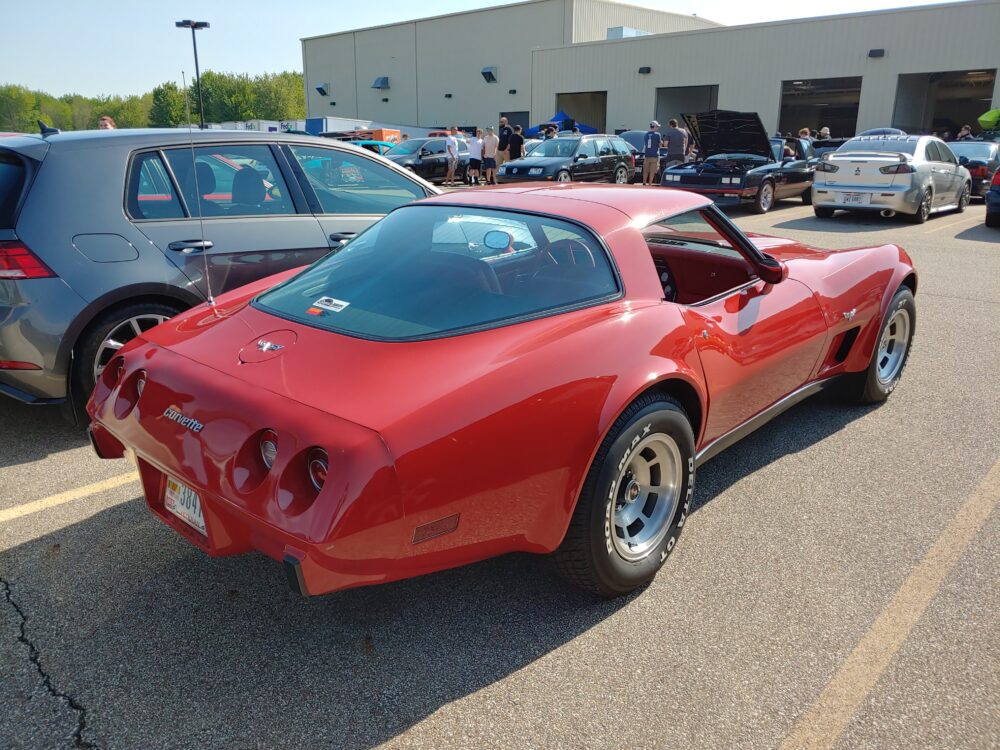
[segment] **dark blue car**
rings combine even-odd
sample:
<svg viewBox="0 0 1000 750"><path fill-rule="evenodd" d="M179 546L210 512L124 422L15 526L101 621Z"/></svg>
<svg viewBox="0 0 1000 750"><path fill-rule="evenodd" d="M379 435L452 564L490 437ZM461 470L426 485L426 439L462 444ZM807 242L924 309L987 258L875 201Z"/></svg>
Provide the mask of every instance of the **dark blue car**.
<svg viewBox="0 0 1000 750"><path fill-rule="evenodd" d="M1000 228L1000 170L997 170L993 176L990 188L984 195L986 206L986 216L985 220L986 226Z"/></svg>

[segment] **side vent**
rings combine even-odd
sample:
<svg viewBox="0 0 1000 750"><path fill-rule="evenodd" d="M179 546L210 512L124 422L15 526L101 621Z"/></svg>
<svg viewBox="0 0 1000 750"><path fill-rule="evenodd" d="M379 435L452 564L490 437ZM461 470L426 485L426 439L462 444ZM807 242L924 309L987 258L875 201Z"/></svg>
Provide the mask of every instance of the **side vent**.
<svg viewBox="0 0 1000 750"><path fill-rule="evenodd" d="M849 354L855 342L860 331L860 326L856 326L841 334L839 338L839 343L833 355L831 365L843 363Z"/></svg>

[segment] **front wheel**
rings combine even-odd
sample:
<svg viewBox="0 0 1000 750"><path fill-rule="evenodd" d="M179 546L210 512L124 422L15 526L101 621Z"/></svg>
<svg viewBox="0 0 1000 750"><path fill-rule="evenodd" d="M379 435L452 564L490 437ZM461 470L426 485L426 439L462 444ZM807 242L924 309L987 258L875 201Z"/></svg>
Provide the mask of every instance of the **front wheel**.
<svg viewBox="0 0 1000 750"><path fill-rule="evenodd" d="M694 437L692 427L681 405L669 396L651 394L639 398L617 419L599 449L588 474L564 540L554 555L563 575L578 586L602 596L612 597L626 594L650 582L675 546L688 514L694 486Z"/></svg>
<svg viewBox="0 0 1000 750"><path fill-rule="evenodd" d="M565 170L557 172L556 179L557 182L571 182L572 180L570 173Z"/></svg>
<svg viewBox="0 0 1000 750"><path fill-rule="evenodd" d="M774 202L775 190L773 183L769 181L764 181L759 188L753 202L753 209L755 213L760 214L767 213L772 207Z"/></svg>
<svg viewBox="0 0 1000 750"><path fill-rule="evenodd" d="M916 318L915 299L910 289L904 286L897 290L887 309L869 365L865 371L854 376L850 394L853 400L863 404L879 403L885 401L899 383L909 355L915 330Z"/></svg>
<svg viewBox="0 0 1000 750"><path fill-rule="evenodd" d="M958 199L956 212L961 213L965 211L971 201L971 187L970 183L966 182L963 187Z"/></svg>
<svg viewBox="0 0 1000 750"><path fill-rule="evenodd" d="M627 184L629 175L628 174L628 170L624 167L618 167L614 174L614 182L617 184Z"/></svg>

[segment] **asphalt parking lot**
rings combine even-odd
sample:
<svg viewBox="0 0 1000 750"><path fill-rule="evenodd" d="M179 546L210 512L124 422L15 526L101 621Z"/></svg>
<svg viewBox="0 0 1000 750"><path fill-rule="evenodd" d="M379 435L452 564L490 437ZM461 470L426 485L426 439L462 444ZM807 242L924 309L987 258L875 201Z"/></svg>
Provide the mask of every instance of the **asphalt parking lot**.
<svg viewBox="0 0 1000 750"><path fill-rule="evenodd" d="M303 601L287 591L281 568L261 556L209 559L147 513L128 462L97 460L84 437L51 410L0 401L0 747L7 748L551 748L1000 748L1000 419L1000 232L983 227L983 204L915 226L893 218L845 216L823 221L794 199L762 217L734 211L739 226L834 248L896 241L910 252L920 273L916 343L900 387L881 408L848 407L825 394L797 406L699 470L695 510L677 550L652 586L614 602L595 601L567 586L541 557L511 556L424 578Z"/></svg>

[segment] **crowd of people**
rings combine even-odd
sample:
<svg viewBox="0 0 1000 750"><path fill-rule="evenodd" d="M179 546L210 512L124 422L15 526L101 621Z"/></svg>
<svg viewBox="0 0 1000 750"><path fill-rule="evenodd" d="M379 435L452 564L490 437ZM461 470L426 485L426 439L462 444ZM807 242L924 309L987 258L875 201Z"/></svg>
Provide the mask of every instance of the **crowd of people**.
<svg viewBox="0 0 1000 750"><path fill-rule="evenodd" d="M488 125L485 130L478 128L473 135L464 137L469 151L469 162L466 176L469 185L496 184L496 170L506 162L520 158L523 154L525 139L521 125L510 126L507 117L501 117L497 128ZM458 126L451 125L446 143L448 162L448 170L444 186L454 186L461 161Z"/></svg>

